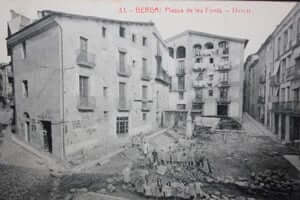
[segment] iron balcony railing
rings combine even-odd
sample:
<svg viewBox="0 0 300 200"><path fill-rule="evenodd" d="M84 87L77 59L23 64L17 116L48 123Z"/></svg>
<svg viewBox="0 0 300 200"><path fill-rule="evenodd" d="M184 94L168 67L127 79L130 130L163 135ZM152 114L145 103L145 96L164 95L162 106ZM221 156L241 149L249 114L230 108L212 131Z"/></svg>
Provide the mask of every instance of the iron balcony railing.
<svg viewBox="0 0 300 200"><path fill-rule="evenodd" d="M84 110L89 111L87 110L93 111L95 109L96 105L96 101L95 97L89 96L80 96L78 97L78 101L77 108L80 110Z"/></svg>
<svg viewBox="0 0 300 200"><path fill-rule="evenodd" d="M230 87L230 85L229 80L221 79L219 82L219 87Z"/></svg>
<svg viewBox="0 0 300 200"><path fill-rule="evenodd" d="M277 112L291 112L300 114L300 101L288 101L286 102L274 102L272 108L273 106L273 110Z"/></svg>
<svg viewBox="0 0 300 200"><path fill-rule="evenodd" d="M202 88L206 87L206 82L204 81L195 80L192 82L192 86L195 88Z"/></svg>
<svg viewBox="0 0 300 200"><path fill-rule="evenodd" d="M300 78L300 65L299 67L295 66L294 66L287 68L286 78L288 81L293 80L299 80Z"/></svg>
<svg viewBox="0 0 300 200"><path fill-rule="evenodd" d="M86 51L80 50L77 56L77 64L83 67L94 68L96 65L95 58L96 60L96 55L88 52Z"/></svg>
<svg viewBox="0 0 300 200"><path fill-rule="evenodd" d="M226 61L219 63L216 68L216 71L226 71L231 70L232 67L230 62L228 61L224 62Z"/></svg>
<svg viewBox="0 0 300 200"><path fill-rule="evenodd" d="M218 103L221 104L229 104L231 101L230 97L226 96L221 96L223 97L220 96L217 100Z"/></svg>
<svg viewBox="0 0 300 200"><path fill-rule="evenodd" d="M200 104L204 103L204 100L202 96L197 97L197 95L192 101L193 104Z"/></svg>
<svg viewBox="0 0 300 200"><path fill-rule="evenodd" d="M193 67L193 71L198 72L200 72L204 70L205 69L205 65L202 63L195 63Z"/></svg>

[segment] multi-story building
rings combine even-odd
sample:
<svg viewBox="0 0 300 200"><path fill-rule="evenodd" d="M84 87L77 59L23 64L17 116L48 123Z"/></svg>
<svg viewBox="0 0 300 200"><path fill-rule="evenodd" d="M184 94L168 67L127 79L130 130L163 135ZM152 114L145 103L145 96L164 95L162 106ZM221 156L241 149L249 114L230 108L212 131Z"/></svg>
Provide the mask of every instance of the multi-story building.
<svg viewBox="0 0 300 200"><path fill-rule="evenodd" d="M172 77L172 81L170 97L170 106L171 110L185 112L191 111L193 118L202 115L218 115L229 116L240 120L242 116L243 94L243 64L244 48L246 47L248 40L217 35L194 31L185 31L166 40L169 47L170 56L174 57L176 63L174 68L169 70Z"/></svg>
<svg viewBox="0 0 300 200"><path fill-rule="evenodd" d="M11 65L6 63L0 63L0 95L2 103L6 105L11 105L9 106L13 107L13 101L14 103L13 94L13 74Z"/></svg>
<svg viewBox="0 0 300 200"><path fill-rule="evenodd" d="M300 139L300 46L300 4L298 3L279 24L264 43L256 54L259 60L255 66L257 77L265 77L265 80L260 81L265 85L265 101L263 102L265 107L265 125L273 131L281 141L288 143L297 143ZM246 87L249 93L245 95L248 100L254 96L259 96L258 84L251 84L249 77L245 76L249 83ZM246 64L245 69L251 71L251 66ZM251 113L251 109L255 112L256 108L252 109L250 106L247 111Z"/></svg>
<svg viewBox="0 0 300 200"><path fill-rule="evenodd" d="M84 152L93 147L106 147L120 144L127 140L129 136L154 130L165 125L163 111L169 109L169 101L168 97L170 78L166 70L173 65L173 60L169 55L168 48L152 22L143 22L123 21L44 10L39 13L39 19L25 25L19 25L24 17L12 11L12 19L9 23L9 35L7 39L8 52L11 58L14 71L16 123L16 136L38 149L43 150L58 158L71 158L79 152ZM32 21L25 18L27 22Z"/></svg>

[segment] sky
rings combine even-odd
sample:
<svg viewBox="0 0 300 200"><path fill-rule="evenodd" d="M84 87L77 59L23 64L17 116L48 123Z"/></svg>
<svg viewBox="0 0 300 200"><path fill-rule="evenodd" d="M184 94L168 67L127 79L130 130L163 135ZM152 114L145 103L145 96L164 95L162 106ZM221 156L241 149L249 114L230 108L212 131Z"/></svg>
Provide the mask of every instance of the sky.
<svg viewBox="0 0 300 200"><path fill-rule="evenodd" d="M0 0L0 58L0 62L9 62L10 58L7 55L6 47L7 27L7 23L10 19L10 10L12 9L28 17L35 19L37 18L37 11L45 9L67 12L77 14L125 20L144 21L153 21L164 40L186 30L192 30L233 37L244 38L250 40L245 50L245 58L250 54L256 52L260 46L280 22L288 13L295 4L295 2L269 2L237 1L216 1L162 0L62 0ZM151 9L150 12L145 12L146 8Z"/></svg>

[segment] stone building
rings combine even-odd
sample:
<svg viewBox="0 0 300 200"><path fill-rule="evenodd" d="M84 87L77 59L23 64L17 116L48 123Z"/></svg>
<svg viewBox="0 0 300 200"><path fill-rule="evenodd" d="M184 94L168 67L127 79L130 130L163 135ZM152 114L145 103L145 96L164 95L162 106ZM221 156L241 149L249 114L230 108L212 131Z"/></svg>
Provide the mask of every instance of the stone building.
<svg viewBox="0 0 300 200"><path fill-rule="evenodd" d="M16 133L17 137L38 149L48 152L55 157L60 159L73 157L86 152L95 147L99 147L108 150L128 140L130 136L155 130L165 126L164 111L169 109L168 93L171 78L166 71L173 66L173 59L169 56L168 47L161 38L159 33L152 22L123 21L44 10L39 12L39 18L31 23L26 23L32 21L12 11L12 19L9 23L9 34L7 40L8 51L14 68L16 123ZM21 22L26 25L22 27Z"/></svg>
<svg viewBox="0 0 300 200"><path fill-rule="evenodd" d="M264 77L265 81L261 81L259 82L265 84L265 97L264 106L265 118L264 123L282 142L295 144L300 142L300 46L300 5L298 2L295 6L279 24L263 44L256 54L258 61L253 67L246 63L245 70L250 72L252 67L257 68L255 76L260 77ZM259 97L258 83L251 84L248 80L249 84L245 86L246 90L251 91L246 96L248 103L253 96ZM256 104L256 108L252 109L251 106L245 109L248 112L255 112L258 108ZM256 114L252 114L256 119L260 119ZM246 75L245 79L249 79Z"/></svg>
<svg viewBox="0 0 300 200"><path fill-rule="evenodd" d="M243 94L243 64L244 50L247 44L248 40L223 36L187 30L166 40L168 45L170 54L176 61L175 67L169 70L172 78L170 97L170 105L171 111L178 112L184 112L191 111L193 118L202 115L206 116L216 115L229 116L240 120L242 116Z"/></svg>
<svg viewBox="0 0 300 200"><path fill-rule="evenodd" d="M6 63L0 63L0 91L1 103L5 105L9 105L9 106L13 107L13 101L14 103L13 94L13 74L11 65Z"/></svg>

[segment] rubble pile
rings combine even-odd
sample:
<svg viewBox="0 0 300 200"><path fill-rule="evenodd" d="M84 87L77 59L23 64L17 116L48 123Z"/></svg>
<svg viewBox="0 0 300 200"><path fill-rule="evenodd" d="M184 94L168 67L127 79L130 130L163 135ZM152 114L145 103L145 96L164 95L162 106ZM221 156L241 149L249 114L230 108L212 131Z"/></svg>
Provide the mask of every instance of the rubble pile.
<svg viewBox="0 0 300 200"><path fill-rule="evenodd" d="M292 191L295 183L291 180L289 180L286 174L281 171L277 170L265 170L264 172L256 173L258 174L252 173L251 176L251 185L250 185L252 189L255 189L267 191L287 192L288 192Z"/></svg>

